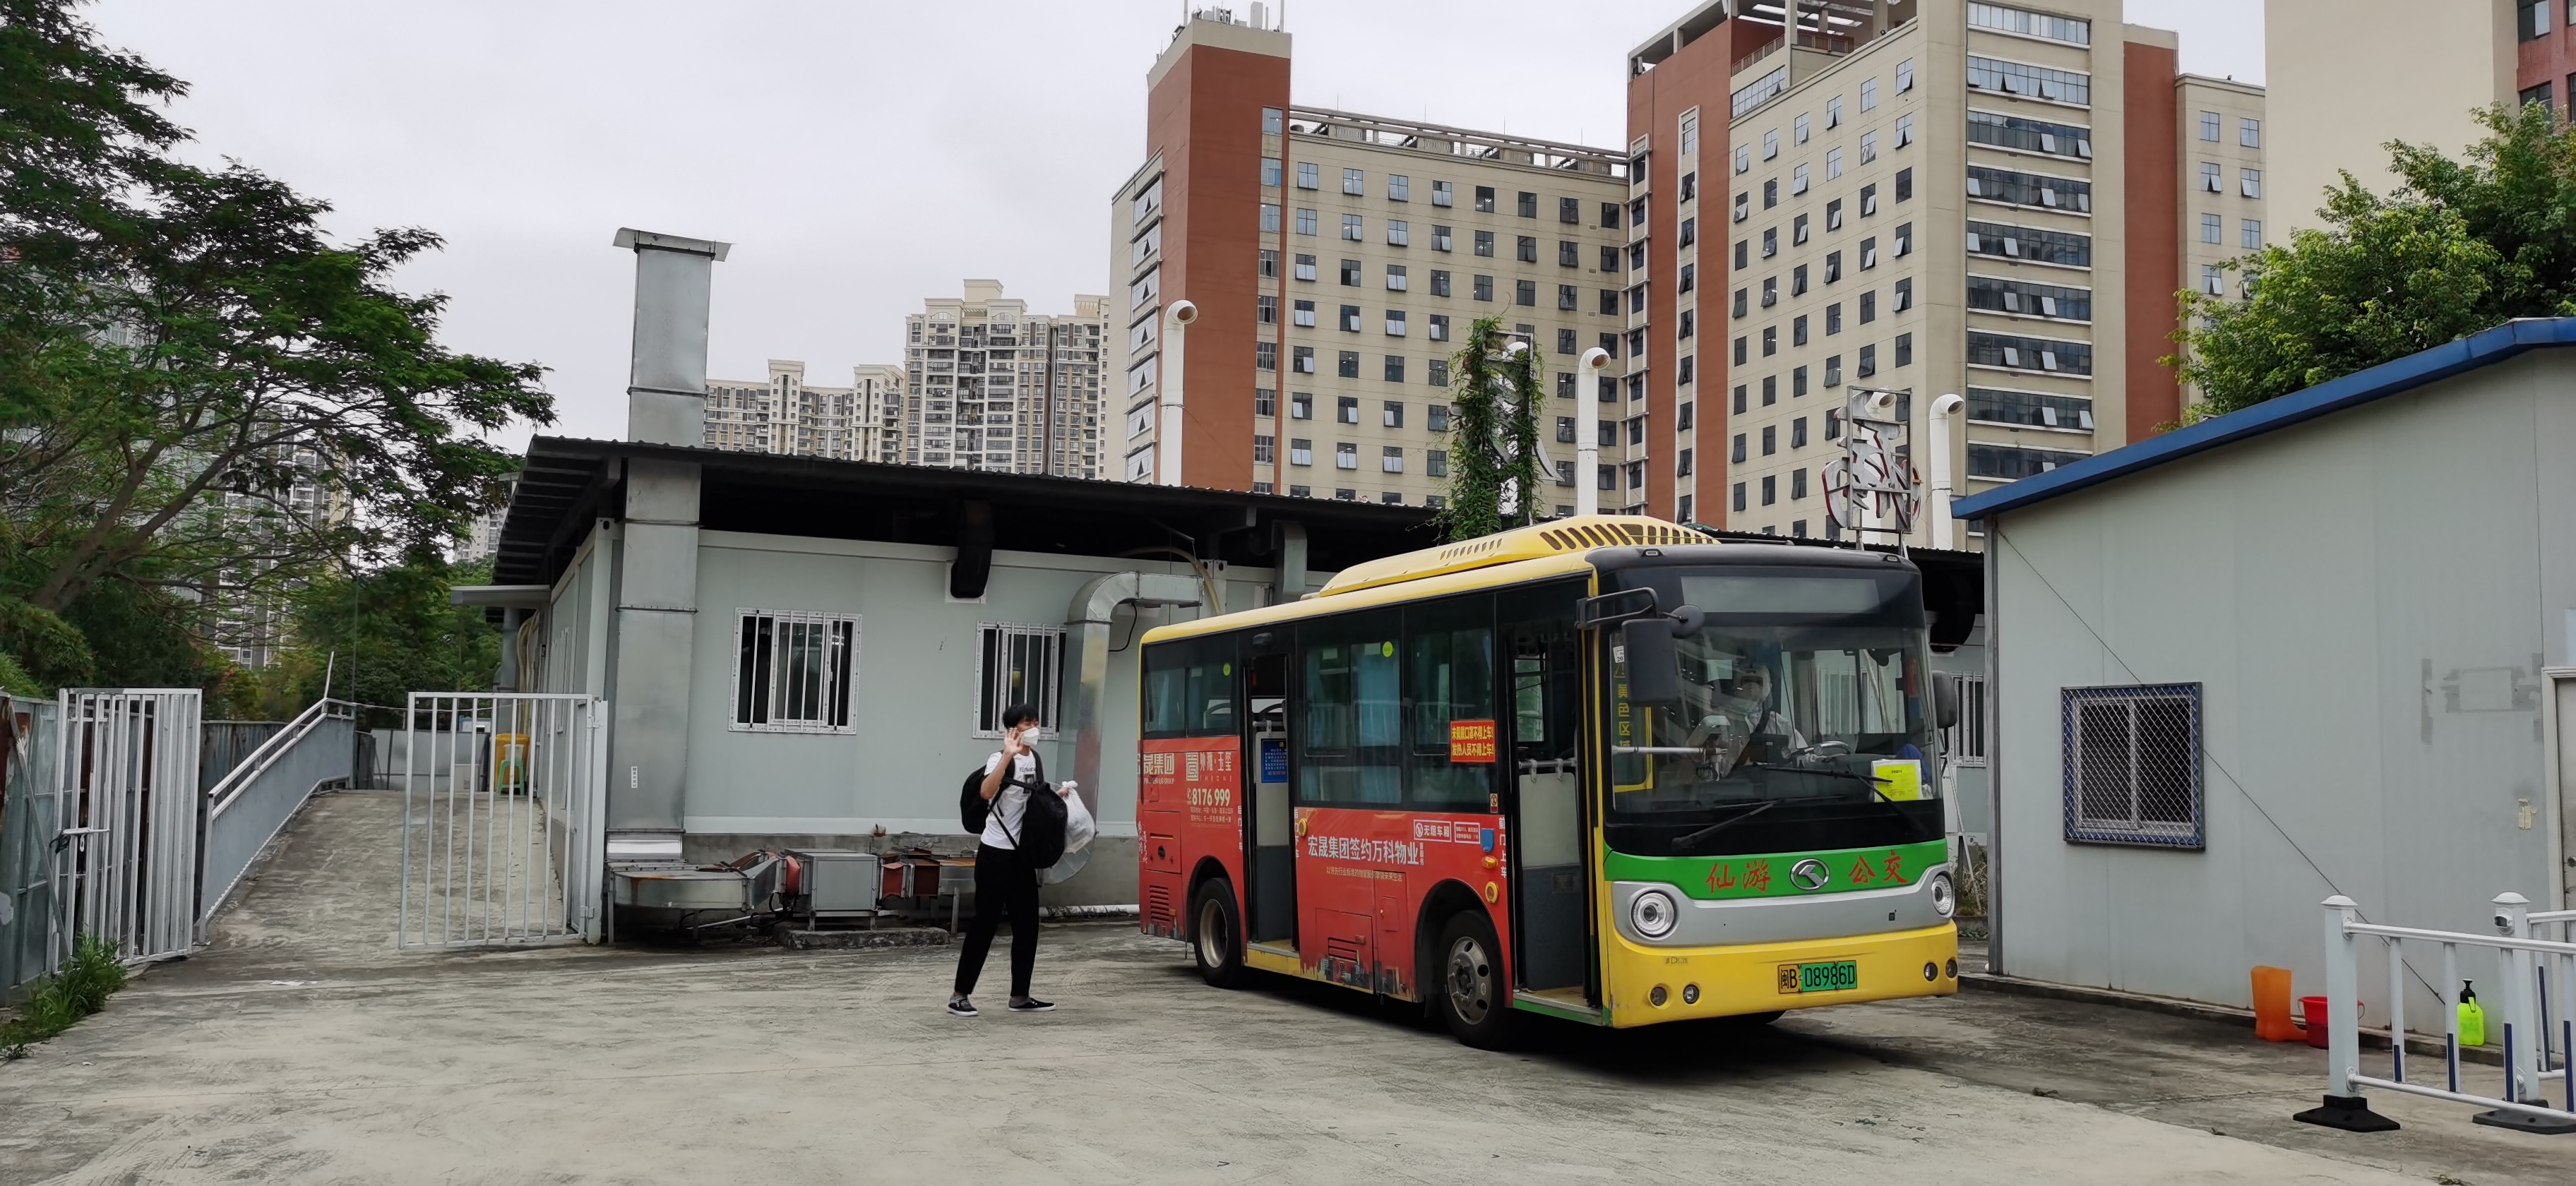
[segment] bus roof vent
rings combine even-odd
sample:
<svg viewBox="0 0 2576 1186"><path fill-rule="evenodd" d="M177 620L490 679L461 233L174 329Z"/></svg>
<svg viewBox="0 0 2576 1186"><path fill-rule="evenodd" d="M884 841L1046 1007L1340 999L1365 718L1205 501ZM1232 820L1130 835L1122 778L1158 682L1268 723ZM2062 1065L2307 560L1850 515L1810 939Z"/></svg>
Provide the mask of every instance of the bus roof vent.
<svg viewBox="0 0 2576 1186"><path fill-rule="evenodd" d="M1320 592L1324 596L1460 571L1605 547L1681 545L1713 542L1709 535L1654 518L1624 515L1594 515L1553 521L1363 563L1341 571Z"/></svg>

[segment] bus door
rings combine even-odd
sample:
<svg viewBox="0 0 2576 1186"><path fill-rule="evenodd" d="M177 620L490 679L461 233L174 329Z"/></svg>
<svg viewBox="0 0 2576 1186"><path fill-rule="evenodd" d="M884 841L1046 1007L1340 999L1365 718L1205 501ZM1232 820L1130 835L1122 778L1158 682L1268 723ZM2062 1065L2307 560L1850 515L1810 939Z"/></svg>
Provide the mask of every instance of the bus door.
<svg viewBox="0 0 2576 1186"><path fill-rule="evenodd" d="M1295 949L1296 921L1294 822L1288 771L1287 696L1290 657L1284 645L1265 655L1266 634L1255 636L1247 669L1246 690L1250 708L1247 744L1250 768L1244 781L1250 789L1251 846L1247 912L1248 939Z"/></svg>
<svg viewBox="0 0 2576 1186"><path fill-rule="evenodd" d="M1586 861L1588 825L1584 815L1578 738L1580 725L1579 635L1573 619L1577 600L1586 592L1582 581L1569 581L1504 592L1499 605L1502 636L1510 641L1508 668L1513 784L1510 824L1517 867L1513 877L1517 986L1587 1000L1591 947L1588 896L1592 880Z"/></svg>

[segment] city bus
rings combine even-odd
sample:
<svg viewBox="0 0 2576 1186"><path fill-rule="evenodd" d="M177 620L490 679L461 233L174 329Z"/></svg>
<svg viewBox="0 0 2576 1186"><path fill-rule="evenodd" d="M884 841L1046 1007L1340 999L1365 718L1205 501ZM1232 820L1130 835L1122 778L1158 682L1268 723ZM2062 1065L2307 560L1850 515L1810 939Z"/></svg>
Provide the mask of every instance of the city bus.
<svg viewBox="0 0 2576 1186"><path fill-rule="evenodd" d="M1896 553L1725 541L1648 517L1595 515L1556 521L1353 566L1302 600L1155 628L1144 636L1138 809L1141 929L1187 943L1206 982L1232 988L1254 971L1315 980L1427 1007L1468 1045L1499 1046L1529 1014L1617 1028L1708 1018L1774 1019L1789 1009L1957 992L1957 928L1934 734L1956 716L1956 687L1932 673L1919 570Z"/></svg>

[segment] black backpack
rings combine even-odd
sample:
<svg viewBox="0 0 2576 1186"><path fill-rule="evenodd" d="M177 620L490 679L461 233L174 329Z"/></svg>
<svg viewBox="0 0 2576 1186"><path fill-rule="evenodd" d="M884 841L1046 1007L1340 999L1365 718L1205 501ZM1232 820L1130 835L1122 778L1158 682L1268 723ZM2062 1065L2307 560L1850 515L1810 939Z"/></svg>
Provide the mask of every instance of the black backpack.
<svg viewBox="0 0 2576 1186"><path fill-rule="evenodd" d="M1023 787L1028 793L1020 828L1013 840L1024 862L1035 868L1051 867L1063 858L1069 814L1061 797L1053 792L1044 777L1043 759L1033 748L1030 752L1036 772L1036 783ZM986 769L980 764L972 768L961 786L960 817L967 834L980 835L990 815L991 804L980 792ZM1016 777L1005 779L1002 790L1018 783Z"/></svg>

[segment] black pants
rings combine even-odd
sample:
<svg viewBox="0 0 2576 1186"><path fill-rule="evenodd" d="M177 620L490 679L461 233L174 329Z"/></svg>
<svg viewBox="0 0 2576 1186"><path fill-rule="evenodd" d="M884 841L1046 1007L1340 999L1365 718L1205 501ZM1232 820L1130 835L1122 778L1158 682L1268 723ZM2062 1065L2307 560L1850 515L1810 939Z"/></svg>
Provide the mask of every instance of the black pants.
<svg viewBox="0 0 2576 1186"><path fill-rule="evenodd" d="M1038 938L1039 915L1037 871L1026 866L1015 851L979 845L975 876L977 907L960 959L953 991L960 996L971 994L979 977L991 945L1006 912L1012 929L1010 995L1015 999L1028 997Z"/></svg>

